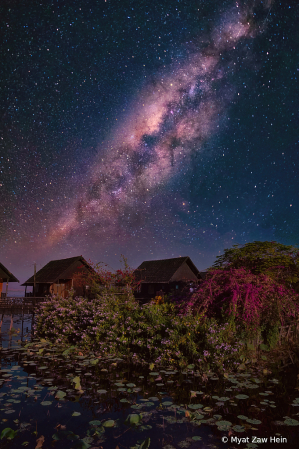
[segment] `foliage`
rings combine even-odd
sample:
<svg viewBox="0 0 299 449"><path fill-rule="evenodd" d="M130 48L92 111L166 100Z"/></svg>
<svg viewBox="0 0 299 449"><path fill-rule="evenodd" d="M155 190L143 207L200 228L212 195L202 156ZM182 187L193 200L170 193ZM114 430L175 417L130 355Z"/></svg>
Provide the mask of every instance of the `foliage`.
<svg viewBox="0 0 299 449"><path fill-rule="evenodd" d="M37 338L44 338L57 346L74 345L81 350L93 350L102 355L112 354L127 357L132 361L144 363L152 362L157 365L186 367L189 363L195 363L202 369L213 367L220 371L238 366L238 353L241 347L234 330L228 328L228 324L220 326L213 320L206 320L191 314L184 316L178 316L175 305L171 303L156 304L152 303L141 305L132 300L121 302L112 294L106 294L95 300L89 300L82 298L50 298L40 305L36 320L35 334ZM212 332L213 338L209 338Z"/></svg>
<svg viewBox="0 0 299 449"><path fill-rule="evenodd" d="M223 255L216 257L217 261L207 270L219 269L244 268L250 271L254 274L263 274L267 275L278 282L288 287L292 284L299 282L299 248L291 246L284 245L274 241L255 241L241 246L237 244L229 249L225 249Z"/></svg>
<svg viewBox="0 0 299 449"><path fill-rule="evenodd" d="M253 330L257 334L261 328L268 330L269 338L273 340L273 336L274 328L280 324L283 325L287 319L297 316L299 309L299 295L292 290L281 285L265 274L255 275L243 268L235 269L230 268L225 270L210 270L205 280L187 302L182 304L180 308L181 313L198 315L217 318L218 322L228 321L232 324L236 324L249 335Z"/></svg>
<svg viewBox="0 0 299 449"><path fill-rule="evenodd" d="M120 262L123 263L123 268L113 271L107 269L108 265L101 262L95 264L91 261L88 262L92 269L88 272L78 273L76 280L76 283L82 286L88 285L91 293L93 296L100 295L100 296L108 292L111 293L117 293L120 287L123 294L123 296L132 296L132 291L137 288L138 283L135 279L134 270L130 268L125 257L122 254Z"/></svg>

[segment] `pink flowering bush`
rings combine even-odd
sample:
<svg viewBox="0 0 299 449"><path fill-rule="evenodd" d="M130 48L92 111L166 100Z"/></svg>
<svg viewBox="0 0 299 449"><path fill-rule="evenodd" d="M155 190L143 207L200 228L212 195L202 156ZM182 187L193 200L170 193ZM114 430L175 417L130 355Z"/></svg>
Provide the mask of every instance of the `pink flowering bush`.
<svg viewBox="0 0 299 449"><path fill-rule="evenodd" d="M248 336L253 336L253 331L256 335L261 331L265 340L273 340L273 329L279 330L279 325L283 325L297 318L299 309L299 295L293 290L287 288L268 276L263 274L256 275L244 268L234 269L230 268L224 270L218 269L209 271L206 279L188 301L180 305L179 312L184 315L190 314L216 318L219 323L228 321L233 325L237 325Z"/></svg>

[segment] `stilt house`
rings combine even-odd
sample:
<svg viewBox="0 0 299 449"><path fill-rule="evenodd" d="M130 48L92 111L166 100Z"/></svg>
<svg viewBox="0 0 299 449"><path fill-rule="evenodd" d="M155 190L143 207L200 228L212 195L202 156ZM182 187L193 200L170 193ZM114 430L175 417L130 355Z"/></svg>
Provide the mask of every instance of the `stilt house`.
<svg viewBox="0 0 299 449"><path fill-rule="evenodd" d="M181 257L168 259L145 261L134 271L135 279L139 282L139 286L134 294L136 299L137 299L141 302L145 302L157 296L169 293L174 290L180 291L184 287L189 284L191 289L204 278L205 273L199 271L190 258L187 256L185 257Z"/></svg>
<svg viewBox="0 0 299 449"><path fill-rule="evenodd" d="M69 290L74 289L75 293L75 296L80 296L89 297L89 286L84 284L84 275L85 275L94 271L92 267L88 263L81 254L81 256L58 260L52 260L37 272L35 276L32 276L22 285L25 286L25 296L45 297L47 295L57 294L63 297L67 297ZM33 286L33 292L29 294L27 292L27 286Z"/></svg>
<svg viewBox="0 0 299 449"><path fill-rule="evenodd" d="M19 282L19 281L1 262L0 264L0 294L1 298L5 298L7 295L8 287L8 283L11 282ZM4 292L3 290L3 284L6 283L6 287Z"/></svg>

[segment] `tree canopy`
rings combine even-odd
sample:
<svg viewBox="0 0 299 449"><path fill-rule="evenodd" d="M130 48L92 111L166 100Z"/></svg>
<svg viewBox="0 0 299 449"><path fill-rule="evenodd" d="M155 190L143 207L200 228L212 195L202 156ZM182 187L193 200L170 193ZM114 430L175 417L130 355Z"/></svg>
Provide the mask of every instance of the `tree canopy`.
<svg viewBox="0 0 299 449"><path fill-rule="evenodd" d="M244 268L248 270L253 274L265 274L287 287L293 286L299 282L299 248L282 244L274 241L256 241L242 245L236 244L232 248L224 250L224 254L216 257L216 261L208 271L216 269L222 270Z"/></svg>

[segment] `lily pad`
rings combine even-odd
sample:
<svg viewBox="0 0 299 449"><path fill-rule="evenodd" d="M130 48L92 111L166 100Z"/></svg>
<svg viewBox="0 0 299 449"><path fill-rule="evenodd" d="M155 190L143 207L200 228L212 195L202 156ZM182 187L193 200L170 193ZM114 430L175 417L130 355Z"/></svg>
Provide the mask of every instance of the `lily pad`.
<svg viewBox="0 0 299 449"><path fill-rule="evenodd" d="M289 426L295 426L299 425L299 421L291 418L287 418L284 422L284 424L288 425Z"/></svg>
<svg viewBox="0 0 299 449"><path fill-rule="evenodd" d="M138 424L141 420L142 419L141 415L137 414L129 414L126 419L125 422L125 424L134 425Z"/></svg>
<svg viewBox="0 0 299 449"><path fill-rule="evenodd" d="M79 416L82 414L79 412L75 412L77 411L73 412L72 416Z"/></svg>
<svg viewBox="0 0 299 449"><path fill-rule="evenodd" d="M40 403L42 404L40 405L47 406L48 406L52 404L52 401L44 401Z"/></svg>
<svg viewBox="0 0 299 449"><path fill-rule="evenodd" d="M201 404L190 404L187 406L191 409L192 409L196 410L201 408L204 406Z"/></svg>
<svg viewBox="0 0 299 449"><path fill-rule="evenodd" d="M233 430L235 430L237 432L243 432L245 431L245 427L244 426L236 425L234 427L233 425Z"/></svg>
<svg viewBox="0 0 299 449"><path fill-rule="evenodd" d="M115 425L115 421L113 420L108 420L104 422L101 424L105 427L113 427Z"/></svg>
<svg viewBox="0 0 299 449"><path fill-rule="evenodd" d="M94 421L90 421L89 424L91 425L98 426L102 425L102 422L98 420L92 420Z"/></svg>
<svg viewBox="0 0 299 449"><path fill-rule="evenodd" d="M240 394L235 396L237 399L246 399L250 397L248 395Z"/></svg>
<svg viewBox="0 0 299 449"><path fill-rule="evenodd" d="M262 421L261 421L257 419L249 419L249 417L246 421L251 424L261 424Z"/></svg>

